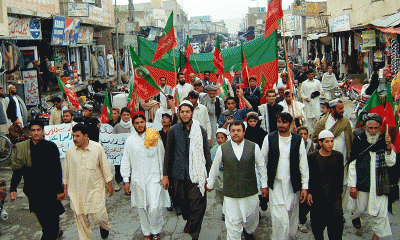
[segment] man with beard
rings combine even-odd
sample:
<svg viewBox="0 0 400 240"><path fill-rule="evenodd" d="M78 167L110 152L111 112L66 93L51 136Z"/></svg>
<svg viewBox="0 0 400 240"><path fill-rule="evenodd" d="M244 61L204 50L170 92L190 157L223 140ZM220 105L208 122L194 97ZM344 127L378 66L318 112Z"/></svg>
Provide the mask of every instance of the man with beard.
<svg viewBox="0 0 400 240"><path fill-rule="evenodd" d="M183 73L179 73L177 74L178 84L176 85L175 92L176 90L179 97L179 102L181 103L187 97L189 92L193 90L193 86L190 84L185 82L185 77Z"/></svg>
<svg viewBox="0 0 400 240"><path fill-rule="evenodd" d="M161 124L162 120L162 116L165 114L169 114L171 117L172 122L170 123L173 125L178 122L177 113L177 107L175 107L175 101L173 96L172 95L168 95L166 96L167 100L166 107L162 107L158 108L155 114L155 117L153 122L156 124Z"/></svg>
<svg viewBox="0 0 400 240"><path fill-rule="evenodd" d="M260 175L262 195L265 199L268 195L267 180L267 175L264 158L261 154L259 146L255 143L244 139L245 131L243 122L239 121L235 121L229 125L231 140L220 146L217 151L207 181L207 191L212 191L215 181L219 174L220 167L223 163L224 170L223 183L223 189L224 201L223 206L225 214L225 223L227 230L227 239L240 240L244 230L246 240L254 239L252 234L257 228L259 221L258 205L259 205L256 168Z"/></svg>
<svg viewBox="0 0 400 240"><path fill-rule="evenodd" d="M236 89L236 85L242 82L241 77L241 73L238 69L237 72L236 70L233 78L231 87L235 90Z"/></svg>
<svg viewBox="0 0 400 240"><path fill-rule="evenodd" d="M390 193L390 183L388 171L388 167L395 165L396 161L396 155L391 147L391 138L389 134L384 135L380 135L382 120L381 116L369 113L366 123L366 131L356 137L352 146L351 158L352 162L349 165L349 175L348 184L350 188L350 194L353 199L356 199L356 206L351 219L357 219L363 214L369 215L370 219L370 224L374 233L373 240L392 235L388 213L388 197Z"/></svg>
<svg viewBox="0 0 400 240"><path fill-rule="evenodd" d="M261 148L265 137L267 134L260 126L260 122L258 118L258 114L255 112L249 112L247 115L247 124L245 132L245 139L246 139L255 143Z"/></svg>
<svg viewBox="0 0 400 240"><path fill-rule="evenodd" d="M268 134L277 130L277 120L276 115L281 112L283 111L283 107L281 105L277 104L276 103L276 95L275 90L268 90L266 94L267 98L267 103L263 104L259 107L259 114L262 118L261 126Z"/></svg>
<svg viewBox="0 0 400 240"><path fill-rule="evenodd" d="M246 117L249 112L252 111L252 106L249 102L244 96L243 90L239 89L238 88L237 94L238 92L238 97L242 99L246 105L247 106L243 109L238 109L236 100L232 97L227 97L225 101L227 109L223 112L222 113L219 119L218 123L220 128L223 128L228 129L229 125L236 120L243 121Z"/></svg>
<svg viewBox="0 0 400 240"><path fill-rule="evenodd" d="M200 103L204 105L207 108L210 121L211 125L211 145L213 146L217 144L215 136L216 136L216 132L218 128L218 119L220 118L221 114L225 109L224 103L223 99L218 97L216 95L218 88L217 86L210 84L212 85L207 86L207 93L203 98L200 94Z"/></svg>
<svg viewBox="0 0 400 240"><path fill-rule="evenodd" d="M291 132L290 128L294 118L288 112L282 112L277 115L277 123L278 131L273 132L266 136L263 145L261 152L265 158L267 165L269 195L272 220L272 235L271 239L276 240L288 239L296 234L299 222L299 202L302 203L306 200L309 180L309 172L306 151L302 137Z"/></svg>
<svg viewBox="0 0 400 240"><path fill-rule="evenodd" d="M207 176L211 166L211 161L210 150L207 139L207 133L197 120L192 120L193 112L193 105L188 101L184 101L179 107L179 114L181 121L173 126L168 132L164 164L163 178L161 182L165 189L168 189L171 183L174 189L174 196L181 208L183 219L187 220L184 232L190 234L193 240L199 239L202 222L206 208L206 198L205 185Z"/></svg>
<svg viewBox="0 0 400 240"><path fill-rule="evenodd" d="M65 211L61 201L64 197L64 191L62 185L62 170L58 148L54 143L44 139L44 125L42 121L34 120L30 123L29 132L32 138L17 144L17 150L14 158L11 163L11 169L13 172L10 188L10 197L12 201L16 200L17 194L17 188L23 176L24 182L23 192L28 198L30 211L34 212L42 228L42 240L54 240L63 234L59 224L59 215L63 214Z"/></svg>
<svg viewBox="0 0 400 240"><path fill-rule="evenodd" d="M209 71L205 71L204 74L203 86L206 87L211 84L212 84L209 79L210 75L210 72Z"/></svg>
<svg viewBox="0 0 400 240"><path fill-rule="evenodd" d="M283 110L292 114L294 118L296 127L300 127L303 123L303 122L306 118L304 110L304 104L293 99L293 95L290 90L285 90L284 93L284 101L283 101L279 103L283 108Z"/></svg>
<svg viewBox="0 0 400 240"><path fill-rule="evenodd" d="M308 80L304 81L300 90L300 97L302 98L305 105L305 113L307 117L307 125L311 132L313 132L313 127L319 118L320 116L320 95L322 92L322 86L319 80L314 79L314 73L312 69L308 69L307 74Z"/></svg>
<svg viewBox="0 0 400 240"><path fill-rule="evenodd" d="M348 170L347 159L349 158L354 137L351 125L349 119L344 115L344 105L342 101L337 99L329 102L330 108L330 114L327 114L320 118L320 119L315 126L315 129L312 135L312 141L317 144L319 133L323 130L329 130L334 134L335 138L335 144L332 149L341 152L344 156L344 167L343 196L342 202L343 204L343 209L346 213L350 199L349 194L350 189L347 185L348 174Z"/></svg>
<svg viewBox="0 0 400 240"><path fill-rule="evenodd" d="M252 106L253 111L257 113L258 113L258 108L260 104L260 89L257 85L256 87L257 81L258 80L254 77L250 77L249 80L249 87L244 89L244 94L245 98L249 101Z"/></svg>
<svg viewBox="0 0 400 240"><path fill-rule="evenodd" d="M124 192L131 195L131 206L136 208L139 216L142 232L145 240L156 239L160 239L160 234L165 223L163 215L163 207L170 207L170 201L168 193L160 183L162 176L164 149L160 136L154 128L146 129L146 120L142 112L136 112L132 120L134 127L134 133L126 139L123 155L121 162L121 173L124 183Z"/></svg>
<svg viewBox="0 0 400 240"><path fill-rule="evenodd" d="M167 100L165 95L173 95L173 90L170 86L166 85L166 77L161 77L160 80L160 85L161 91L165 94L160 93L157 95L155 100L159 102L160 104L160 108L167 108Z"/></svg>
<svg viewBox="0 0 400 240"><path fill-rule="evenodd" d="M202 81L201 80L197 80L195 81L193 86L195 91L199 92L200 99L201 98L203 98L206 94L204 87L202 84Z"/></svg>
<svg viewBox="0 0 400 240"><path fill-rule="evenodd" d="M310 176L309 187L309 193L307 198L307 202L310 207L311 215L310 214L312 231L316 240L324 240L324 229L328 228L328 235L329 239L342 239L343 227L343 211L342 207L343 179L344 168L343 161L343 154L337 151L333 150L334 141L334 137L333 133L327 130L322 130L317 139L321 149L312 153L308 156L309 172Z"/></svg>
<svg viewBox="0 0 400 240"><path fill-rule="evenodd" d="M79 123L72 128L74 145L67 150L65 157L65 164L63 170L64 194L69 196L71 204L71 209L73 210L77 226L79 237L82 240L92 240L92 231L91 224L88 218L90 216L94 224L100 224L100 233L103 240L109 236L110 224L106 208L106 201L105 196L107 191L110 197L113 195L112 177L110 166L103 148L101 144L90 140L88 136L89 130L86 125Z"/></svg>
<svg viewBox="0 0 400 240"><path fill-rule="evenodd" d="M287 88L282 86L278 88L278 97L276 97L276 103L278 103L278 104L283 101L285 100L284 95L284 93L286 89Z"/></svg>
<svg viewBox="0 0 400 240"><path fill-rule="evenodd" d="M212 147L211 144L211 134L212 130L211 129L211 125L209 117L207 108L203 105L199 103L198 102L199 97L199 93L194 90L192 90L188 95L188 99L192 104L194 108L193 119L194 119L200 122L201 126L206 129L208 137L208 139L210 147Z"/></svg>
<svg viewBox="0 0 400 240"><path fill-rule="evenodd" d="M13 85L9 85L8 87L9 93L9 95L6 100L5 103L7 107L7 116L9 120L17 118L19 119L22 125L21 125L23 128L27 121L27 110L24 102L17 94L17 90L15 86ZM9 121L9 125L11 125L11 121Z"/></svg>
<svg viewBox="0 0 400 240"><path fill-rule="evenodd" d="M194 88L194 83L198 80L199 80L201 79L197 77L196 78L195 73L190 73L189 76L190 83Z"/></svg>
<svg viewBox="0 0 400 240"><path fill-rule="evenodd" d="M0 84L0 133L5 134L7 134L8 130L8 125L9 127L7 115L6 109L7 110L5 98L4 94L4 90L3 85Z"/></svg>
<svg viewBox="0 0 400 240"><path fill-rule="evenodd" d="M75 124L77 123L73 121L74 117L74 112L71 110L68 109L63 111L63 124L68 124L70 123Z"/></svg>

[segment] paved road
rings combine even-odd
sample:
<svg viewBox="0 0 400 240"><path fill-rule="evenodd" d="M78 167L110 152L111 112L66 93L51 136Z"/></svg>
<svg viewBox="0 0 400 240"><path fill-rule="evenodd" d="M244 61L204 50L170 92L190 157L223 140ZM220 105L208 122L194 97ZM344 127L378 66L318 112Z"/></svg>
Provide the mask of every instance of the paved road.
<svg viewBox="0 0 400 240"><path fill-rule="evenodd" d="M0 228L2 233L0 240L35 240L40 239L41 234L40 227L34 215L29 212L27 198L20 192L24 184L20 184L19 189L19 198L14 202L6 202L5 207L9 214L9 219L5 221L0 220ZM112 228L109 239L120 240L142 239L138 214L130 206L130 198L124 194L122 190L117 192L110 198L107 197L107 207L111 222ZM203 223L200 239L205 240L213 240L226 239L226 231L224 223L221 219L221 206L217 205L215 201L215 196L213 192L208 195L207 211ZM181 216L178 217L172 212L165 211L166 222L162 236L166 240L178 239L181 240L191 240L190 235L182 233L185 223ZM64 231L64 235L61 239L72 240L77 240L78 238L74 217L69 205L69 200L62 201L67 211L61 217L61 221ZM371 239L373 233L367 219L363 220L363 228L359 230L353 228L348 218L347 220L344 232L343 239L354 240ZM256 239L270 239L272 229L270 212L261 212L262 217L258 228L255 234ZM394 204L394 215L390 215L391 226L393 232L393 236L385 239L391 239L396 240L400 239L400 201ZM0 168L0 179L7 179L8 184L11 178L11 171L6 168ZM313 239L311 232L305 233L298 232L297 236L299 240ZM345 115L351 117L353 104L351 102L345 101L346 108ZM99 233L98 226L94 227L94 239L101 239ZM306 224L310 230L309 220Z"/></svg>

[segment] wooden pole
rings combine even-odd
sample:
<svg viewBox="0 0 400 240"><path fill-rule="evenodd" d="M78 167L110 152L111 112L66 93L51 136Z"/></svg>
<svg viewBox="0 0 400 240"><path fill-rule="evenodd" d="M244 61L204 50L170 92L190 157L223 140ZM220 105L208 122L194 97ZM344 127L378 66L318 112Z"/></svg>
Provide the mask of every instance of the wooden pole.
<svg viewBox="0 0 400 240"><path fill-rule="evenodd" d="M200 72L196 58L194 54L193 53L193 57L195 61L198 71L199 74Z"/></svg>

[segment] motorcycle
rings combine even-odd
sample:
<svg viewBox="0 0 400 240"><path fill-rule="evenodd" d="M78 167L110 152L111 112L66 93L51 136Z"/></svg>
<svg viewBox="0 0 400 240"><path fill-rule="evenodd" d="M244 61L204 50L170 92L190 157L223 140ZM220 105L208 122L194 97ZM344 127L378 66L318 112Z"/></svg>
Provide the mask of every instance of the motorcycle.
<svg viewBox="0 0 400 240"><path fill-rule="evenodd" d="M31 121L35 120L39 120L43 122L45 125L49 125L50 117L50 109L47 109L49 108L42 106L41 108L38 104L36 107L31 108L30 112L31 120Z"/></svg>
<svg viewBox="0 0 400 240"><path fill-rule="evenodd" d="M339 86L342 92L343 97L344 96L347 96L350 100L354 101L355 100L361 95L361 91L363 86L363 84L358 85L352 84L352 79L349 79L347 75L343 80L343 81L339 83Z"/></svg>

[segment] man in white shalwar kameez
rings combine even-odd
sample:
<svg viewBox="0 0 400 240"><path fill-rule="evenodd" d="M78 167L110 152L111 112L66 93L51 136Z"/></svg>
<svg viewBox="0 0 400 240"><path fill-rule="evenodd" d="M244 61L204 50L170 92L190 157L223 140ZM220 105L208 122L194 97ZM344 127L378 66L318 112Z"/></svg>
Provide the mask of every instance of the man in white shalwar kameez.
<svg viewBox="0 0 400 240"><path fill-rule="evenodd" d="M107 238L110 230L110 224L106 208L105 199L106 190L110 197L113 195L113 190L112 181L113 177L107 157L103 148L100 143L89 140L88 135L88 127L81 123L76 125L72 128L74 145L67 149L63 171L64 193L69 195L71 208L74 213L80 240L92 240L93 235L91 225L88 218L90 215L94 224L100 224L100 234L103 239ZM107 184L107 188L103 187Z"/></svg>
<svg viewBox="0 0 400 240"><path fill-rule="evenodd" d="M224 167L223 190L224 199L223 206L223 211L225 214L225 223L227 230L227 240L240 240L244 227L244 231L246 239L251 239L251 235L257 228L259 221L259 209L258 211L259 202L257 184L257 174L254 166L256 165L257 169L261 176L261 190L263 197L267 197L268 192L267 183L267 174L264 160L262 156L258 144L244 139L245 131L245 125L240 121L235 121L230 126L230 132L231 140L218 147L207 181L207 188L210 192L214 187L215 181L219 174L221 163Z"/></svg>
<svg viewBox="0 0 400 240"><path fill-rule="evenodd" d="M305 146L301 136L290 132L290 129L293 118L290 113L284 112L277 115L277 121L278 131L273 132L266 136L262 148L261 153L266 160L267 166L269 194L272 220L272 235L271 239L276 240L287 240L295 236L299 222L299 202L303 203L306 199L309 179L309 171Z"/></svg>
<svg viewBox="0 0 400 240"><path fill-rule="evenodd" d="M115 70L114 57L111 50L110 49L107 55L107 62L108 74L110 77L114 75Z"/></svg>
<svg viewBox="0 0 400 240"><path fill-rule="evenodd" d="M297 101L293 98L293 93L292 95L291 90L285 90L284 95L284 100L279 103L278 104L282 106L284 111L288 112L293 115L294 119L295 119L296 127L300 127L304 122L306 119L306 115L304 110L306 106L302 103Z"/></svg>
<svg viewBox="0 0 400 240"><path fill-rule="evenodd" d="M127 194L131 193L131 206L136 207L139 215L142 231L145 239L160 239L159 236L165 223L163 215L163 207L169 207L170 203L168 192L164 189L160 183L163 175L164 147L158 132L154 129L146 129L146 120L144 116L139 113L133 116L133 124L136 131L128 138L125 143L123 156L121 162L121 173L124 183L124 189ZM132 180L129 182L129 177Z"/></svg>
<svg viewBox="0 0 400 240"><path fill-rule="evenodd" d="M322 86L319 80L314 79L314 73L312 69L307 71L307 80L303 82L301 88L300 93L300 97L302 98L305 105L305 113L307 117L307 125L310 132L313 132L313 127L316 122L320 117L320 95L323 91Z"/></svg>
<svg viewBox="0 0 400 240"><path fill-rule="evenodd" d="M387 168L393 166L396 162L396 155L391 148L391 139L390 135L380 135L381 130L382 118L376 114L368 114L368 119L366 122L366 131L355 138L352 149L351 156L352 161L349 167L349 175L348 184L350 187L350 194L352 198L356 199L356 206L351 219L356 219L364 214L369 216L372 229L374 233L373 240L392 235L388 213L388 196L390 193L390 183Z"/></svg>

